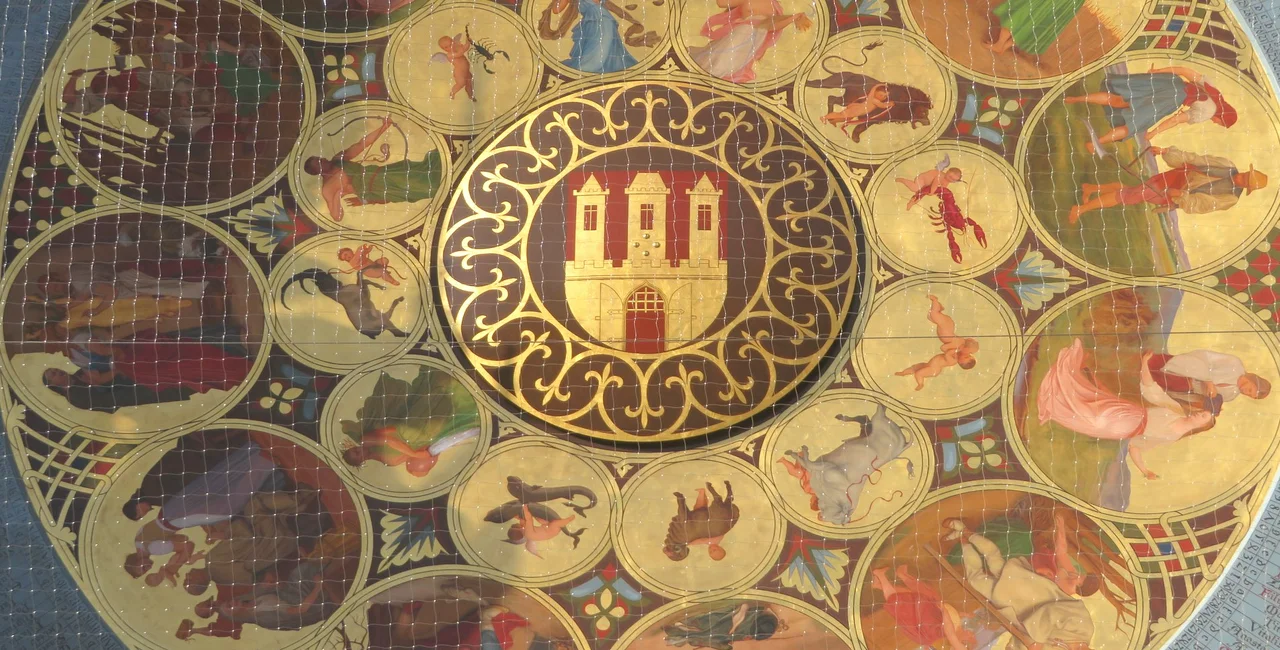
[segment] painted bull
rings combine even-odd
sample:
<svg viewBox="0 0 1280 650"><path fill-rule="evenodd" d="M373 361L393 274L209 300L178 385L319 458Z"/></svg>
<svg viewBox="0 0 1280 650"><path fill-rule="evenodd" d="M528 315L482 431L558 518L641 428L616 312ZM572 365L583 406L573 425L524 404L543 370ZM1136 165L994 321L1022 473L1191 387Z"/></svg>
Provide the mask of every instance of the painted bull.
<svg viewBox="0 0 1280 650"><path fill-rule="evenodd" d="M836 416L839 421L860 423L862 435L846 440L834 450L815 459L810 458L807 446L802 446L799 452L788 450L783 455L795 460L779 459L791 475L799 478L804 491L810 495L812 508L817 511L822 521L838 525L850 524L862 490L880 468L898 459L913 444L900 427L889 419L885 407L879 404L873 416ZM914 465L908 459L908 471L914 477Z"/></svg>

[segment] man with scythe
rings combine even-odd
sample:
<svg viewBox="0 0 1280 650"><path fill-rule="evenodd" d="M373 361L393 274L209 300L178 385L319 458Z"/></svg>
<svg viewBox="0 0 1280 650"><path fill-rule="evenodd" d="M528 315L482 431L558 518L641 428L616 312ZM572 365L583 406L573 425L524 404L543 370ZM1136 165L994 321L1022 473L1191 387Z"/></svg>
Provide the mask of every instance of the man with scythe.
<svg viewBox="0 0 1280 650"><path fill-rule="evenodd" d="M407 156L409 141L404 131L388 115L380 125L357 142L329 159L318 156L309 157L304 164L304 171L322 178L321 193L334 221L341 221L344 216L344 205L352 207L391 203L411 203L433 198L441 184L443 168L439 150L429 151L422 160L417 161L407 158L391 164L385 164L390 157L391 145L385 142L380 148L381 158L372 158L365 152L393 126L402 135ZM384 164L365 164L369 162Z"/></svg>

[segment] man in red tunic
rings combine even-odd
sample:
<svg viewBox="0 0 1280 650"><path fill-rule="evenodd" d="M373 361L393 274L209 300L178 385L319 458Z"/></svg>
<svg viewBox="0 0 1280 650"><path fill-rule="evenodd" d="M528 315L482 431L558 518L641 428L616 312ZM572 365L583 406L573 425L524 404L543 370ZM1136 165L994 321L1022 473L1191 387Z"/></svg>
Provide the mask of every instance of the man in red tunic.
<svg viewBox="0 0 1280 650"><path fill-rule="evenodd" d="M1156 207L1156 212L1163 214L1175 209L1191 214L1202 214L1229 209L1236 205L1241 196L1265 188L1269 177L1251 167L1243 172L1230 160L1220 157L1187 153L1175 147L1164 148L1152 146L1151 152L1161 157L1169 169L1152 177L1141 184L1128 186L1118 182L1101 185L1082 184L1084 203L1072 207L1067 220L1072 225L1085 213L1120 206L1148 204Z"/></svg>
<svg viewBox="0 0 1280 650"><path fill-rule="evenodd" d="M884 608L897 624L899 632L921 646L929 647L944 639L952 649L965 650L977 644L973 634L962 628L960 614L951 606L943 603L939 592L912 576L905 565L899 565L896 574L902 585L895 585L888 577L886 568L873 570L872 586L882 592L886 599Z"/></svg>
<svg viewBox="0 0 1280 650"><path fill-rule="evenodd" d="M470 615L461 617L459 621L436 629L430 639L419 638L414 629L419 611L430 603L415 601L402 604L396 620L392 623L391 638L395 647L408 649L447 648L454 650L510 650L514 642L513 632L517 629L530 627L529 621L502 606L482 604L480 609ZM434 619L436 604L427 613Z"/></svg>
<svg viewBox="0 0 1280 650"><path fill-rule="evenodd" d="M73 385L108 385L119 377L158 392L174 389L184 389L193 394L202 394L214 390L230 391L246 379L254 363L254 359L227 354L221 347L204 343L159 335L150 329L131 340L115 344L103 343L94 345L97 351L109 354L109 370L82 370L72 375L58 368L46 370L43 375L45 386L63 395Z"/></svg>
<svg viewBox="0 0 1280 650"><path fill-rule="evenodd" d="M1164 354L1152 354L1148 362L1153 380L1174 399L1192 408L1220 415L1224 404L1242 395L1257 400L1264 399L1270 395L1271 382L1255 373L1247 372L1244 362L1239 357L1210 350L1193 350L1176 355Z"/></svg>

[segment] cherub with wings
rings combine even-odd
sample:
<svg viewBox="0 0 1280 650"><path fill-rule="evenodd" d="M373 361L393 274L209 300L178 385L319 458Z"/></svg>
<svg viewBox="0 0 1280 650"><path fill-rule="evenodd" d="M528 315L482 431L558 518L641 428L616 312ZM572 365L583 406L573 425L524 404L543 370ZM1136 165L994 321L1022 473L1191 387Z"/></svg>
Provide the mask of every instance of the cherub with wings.
<svg viewBox="0 0 1280 650"><path fill-rule="evenodd" d="M471 38L469 27L465 27L464 32L453 36L444 36L439 39L438 44L442 51L434 54L429 61L433 63L450 63L453 67L453 85L450 91L450 99L455 98L458 92L465 90L467 95L473 102L477 101L474 92L474 77L472 69L473 62L481 65L482 70L493 76L496 72L489 66L500 56L510 62L510 54L497 48L491 40L482 39L478 40Z"/></svg>
<svg viewBox="0 0 1280 650"><path fill-rule="evenodd" d="M374 257L375 245L371 244L363 244L354 249L348 247L340 248L337 253L338 259L350 267L346 270L340 270L339 273L345 274L356 273L370 280L382 280L393 286L399 286L402 280L409 279L392 266L387 256Z"/></svg>
<svg viewBox="0 0 1280 650"><path fill-rule="evenodd" d="M577 548L585 528L570 530L567 526L576 520L587 517L587 511L595 507L599 501L594 491L584 486L570 485L559 487L547 487L529 484L514 475L507 478L507 490L513 498L489 511L484 518L486 522L497 524L512 522L507 532L507 543L523 546L532 555L542 558L537 545L563 535L571 539L573 548ZM577 514L561 517L559 511L548 504L557 504L573 511ZM585 499L585 505L577 505L578 496Z"/></svg>
<svg viewBox="0 0 1280 650"><path fill-rule="evenodd" d="M439 39L438 44L442 51L434 54L430 59L432 63L448 63L452 65L453 73L453 85L450 91L449 99L454 99L459 91L465 90L468 97L475 103L476 99L474 92L474 78L471 68L471 62L468 55L473 48L473 44L469 36L463 32L452 37L444 36Z"/></svg>
<svg viewBox="0 0 1280 650"><path fill-rule="evenodd" d="M935 194L940 189L945 188L952 182L963 182L963 173L961 169L951 166L951 161L949 153L932 168L921 173L913 179L900 177L895 180L909 189L914 194L905 207L909 210L917 204L923 197Z"/></svg>
<svg viewBox="0 0 1280 650"><path fill-rule="evenodd" d="M945 314L945 308L936 296L930 294L929 298L931 305L927 319L936 326L937 337L941 343L941 351L933 356L927 361L915 364L894 374L913 378L916 383L915 391L923 390L926 380L939 376L947 368L957 366L963 370L972 370L977 364L976 354L979 350L979 343L976 339L958 336L956 332L956 323L951 317Z"/></svg>

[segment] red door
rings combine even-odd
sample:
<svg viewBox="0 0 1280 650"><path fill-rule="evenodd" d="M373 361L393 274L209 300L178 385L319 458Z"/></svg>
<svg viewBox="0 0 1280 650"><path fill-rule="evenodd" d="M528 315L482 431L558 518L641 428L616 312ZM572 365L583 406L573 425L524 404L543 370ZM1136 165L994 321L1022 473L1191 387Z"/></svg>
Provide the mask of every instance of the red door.
<svg viewBox="0 0 1280 650"><path fill-rule="evenodd" d="M665 307L663 298L657 290L648 285L643 285L634 291L627 300L626 351L636 353L656 353L663 352L665 348Z"/></svg>

